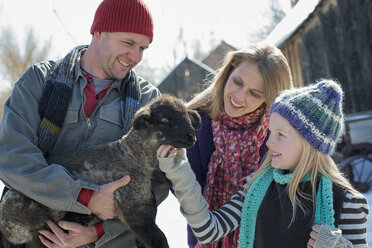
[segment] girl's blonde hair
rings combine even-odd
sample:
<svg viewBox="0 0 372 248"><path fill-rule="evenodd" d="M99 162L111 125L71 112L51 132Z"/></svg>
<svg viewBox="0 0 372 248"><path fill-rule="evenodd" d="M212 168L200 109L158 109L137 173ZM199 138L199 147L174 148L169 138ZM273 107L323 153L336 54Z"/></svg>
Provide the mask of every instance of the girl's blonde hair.
<svg viewBox="0 0 372 248"><path fill-rule="evenodd" d="M294 221L297 207L306 213L306 209L301 204L299 197L301 197L309 199L309 196L304 195L299 189L299 185L303 177L311 170L311 176L310 181L312 188L312 198L314 207L313 209L315 210L317 186L317 179L322 175L327 177L335 184L344 188L353 193L358 193L340 171L331 157L317 150L300 135L303 148L302 155L298 164L294 170L290 181L287 186L289 198L292 204L293 213L291 223ZM247 184L245 191L247 192L250 186L257 176L270 166L272 160L271 153L268 152L259 169L255 173L251 180Z"/></svg>
<svg viewBox="0 0 372 248"><path fill-rule="evenodd" d="M222 66L218 71L216 75L211 82L208 88L199 94L192 100L188 103L188 107L192 109L202 109L207 113L209 117L214 118L222 112L224 108L224 89L227 81L233 70L239 66L243 62L248 62L256 64L264 80L264 95L267 109L269 109L272 103L282 90L291 88L293 84L291 72L286 58L278 48L267 44L254 44L241 50L230 52L226 55Z"/></svg>

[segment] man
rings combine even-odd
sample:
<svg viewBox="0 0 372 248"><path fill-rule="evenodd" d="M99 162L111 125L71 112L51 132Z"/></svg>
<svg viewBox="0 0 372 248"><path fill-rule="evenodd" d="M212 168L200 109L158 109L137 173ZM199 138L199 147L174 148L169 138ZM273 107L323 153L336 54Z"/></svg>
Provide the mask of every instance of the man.
<svg viewBox="0 0 372 248"><path fill-rule="evenodd" d="M76 223L63 221L59 223L47 222L52 231L40 230L40 240L46 247L76 247L86 245L98 247L135 247L135 239L125 226L115 219L113 193L118 188L128 184L129 178L125 177L109 184L99 186L91 183L72 179L69 174L61 165L55 164L48 165L45 158L50 155L61 154L95 144L116 140L128 131L131 126L135 111L151 99L159 95L159 91L148 82L138 77L132 69L141 61L143 53L149 46L153 38L153 28L152 17L145 4L140 0L104 0L97 9L91 29L92 40L89 46L80 46L75 48L60 61L41 62L30 67L15 85L12 95L5 105L3 119L0 125L0 177L4 184L51 208L85 214L96 214L103 221L93 226L84 227ZM153 188L158 204L167 198L169 187L161 174L155 177Z"/></svg>

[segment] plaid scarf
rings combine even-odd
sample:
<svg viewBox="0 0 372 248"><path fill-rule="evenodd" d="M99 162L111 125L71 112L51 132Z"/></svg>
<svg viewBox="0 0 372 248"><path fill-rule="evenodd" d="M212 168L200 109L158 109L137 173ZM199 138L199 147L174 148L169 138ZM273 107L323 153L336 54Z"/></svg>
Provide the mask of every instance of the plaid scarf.
<svg viewBox="0 0 372 248"><path fill-rule="evenodd" d="M86 50L87 46L78 46L73 49L61 60L57 61L46 81L46 85L42 95L39 107L39 114L41 122L37 132L38 140L38 146L45 156L46 156L53 147L56 141L64 121L65 115L72 96L72 85L79 79L75 73L75 67L78 62L80 62L81 57ZM121 105L123 125L123 134L127 133L132 125L134 113L141 107L140 102L140 91L138 79L134 72L130 71L122 81L120 86L121 96Z"/></svg>
<svg viewBox="0 0 372 248"><path fill-rule="evenodd" d="M263 143L266 136L269 120L269 113L265 111L266 105L264 104L252 112L242 116L234 118L230 117L224 112L212 120L212 129L216 149L212 156L208 166L207 183L205 190L205 197L209 205L209 210L214 210L220 207L244 184L242 179L258 168L259 154L260 147ZM239 228L222 239L222 248L228 248L237 247L237 242L239 234ZM213 243L204 245L199 243L196 247L205 248L217 248L219 241Z"/></svg>

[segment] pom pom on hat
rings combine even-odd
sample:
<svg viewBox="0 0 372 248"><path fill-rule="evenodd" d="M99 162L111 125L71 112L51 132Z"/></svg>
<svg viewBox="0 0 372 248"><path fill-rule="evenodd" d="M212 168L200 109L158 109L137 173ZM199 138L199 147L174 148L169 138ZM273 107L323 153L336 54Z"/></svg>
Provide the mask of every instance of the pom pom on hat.
<svg viewBox="0 0 372 248"><path fill-rule="evenodd" d="M340 86L335 82L331 80L322 80L306 87L284 90L276 99L270 108L270 112L275 112L287 119L291 126L297 130L315 149L327 155L333 154L336 146L344 130L344 122L342 108L342 104L343 92Z"/></svg>
<svg viewBox="0 0 372 248"><path fill-rule="evenodd" d="M150 38L150 44L153 39L153 22L152 17L149 10L145 3L141 0L103 0L97 9L95 15L91 28L90 33L92 34L97 31L100 32L126 32L142 34Z"/></svg>

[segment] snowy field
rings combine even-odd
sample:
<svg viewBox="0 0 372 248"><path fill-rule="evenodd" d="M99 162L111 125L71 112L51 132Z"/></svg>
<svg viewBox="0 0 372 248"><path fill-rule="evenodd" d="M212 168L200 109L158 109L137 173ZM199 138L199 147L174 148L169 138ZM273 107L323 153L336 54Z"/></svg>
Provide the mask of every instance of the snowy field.
<svg viewBox="0 0 372 248"><path fill-rule="evenodd" d="M162 203L158 209L157 221L156 221L159 226L164 232L168 239L169 244L171 248L187 248L186 233L186 222L182 216L179 211L179 204L176 198L170 193L168 198ZM367 239L369 247L372 247L372 216L368 221L367 227L368 235ZM370 209L372 208L372 190L371 190L364 194L368 200ZM3 186L0 182L0 190L2 191Z"/></svg>

